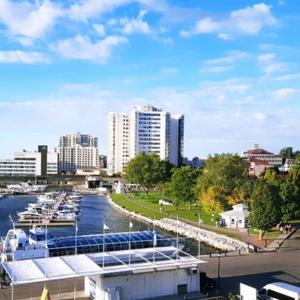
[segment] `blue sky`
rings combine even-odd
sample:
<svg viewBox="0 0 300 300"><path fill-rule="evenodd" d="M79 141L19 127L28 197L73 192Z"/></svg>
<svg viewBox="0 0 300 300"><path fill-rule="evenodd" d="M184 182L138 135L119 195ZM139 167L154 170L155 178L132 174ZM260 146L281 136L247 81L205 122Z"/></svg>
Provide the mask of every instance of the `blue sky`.
<svg viewBox="0 0 300 300"><path fill-rule="evenodd" d="M22 1L0 0L0 158L10 157L14 151L23 149L34 150L38 144L47 144L52 148L56 146L60 135L79 131L99 136L100 153L107 153L107 125L106 116L109 111L128 111L136 104L152 104L168 111L185 114L185 155L205 157L210 153L231 152L241 152L256 143L275 153L287 145L300 149L300 107L299 103L300 87L300 42L299 33L300 23L299 4L294 0L253 1L248 0L230 1L208 0L204 1L138 0L106 0Z"/></svg>

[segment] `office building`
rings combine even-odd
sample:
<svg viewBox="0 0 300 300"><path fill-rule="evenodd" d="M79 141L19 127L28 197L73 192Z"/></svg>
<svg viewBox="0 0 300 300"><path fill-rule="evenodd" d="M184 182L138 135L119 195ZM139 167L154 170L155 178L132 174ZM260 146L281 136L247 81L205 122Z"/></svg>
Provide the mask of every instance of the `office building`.
<svg viewBox="0 0 300 300"><path fill-rule="evenodd" d="M47 150L47 146L43 145L38 147L39 151L37 152L30 152L23 150L22 152L18 152L14 153L13 159L0 159L0 176L41 176L54 175L58 173L58 157L57 153L49 153Z"/></svg>
<svg viewBox="0 0 300 300"><path fill-rule="evenodd" d="M119 172L123 172L124 168L130 159L139 153L143 152L148 153L155 153L163 160L167 160L176 166L182 165L183 153L184 123L184 115L174 115L167 112L151 106L135 106L131 112L127 113L121 113L113 112L108 114L108 174L111 175Z"/></svg>
<svg viewBox="0 0 300 300"><path fill-rule="evenodd" d="M59 173L76 173L77 169L88 168L98 168L99 164L99 159L98 138L87 134L83 134L79 133L73 134L69 134L60 137L59 146L55 150L59 156Z"/></svg>
<svg viewBox="0 0 300 300"><path fill-rule="evenodd" d="M263 161L270 167L277 167L282 165L283 160L281 155L277 155L270 152L260 147L257 144L253 147L246 151L241 154L241 157L250 161L254 159L258 160Z"/></svg>

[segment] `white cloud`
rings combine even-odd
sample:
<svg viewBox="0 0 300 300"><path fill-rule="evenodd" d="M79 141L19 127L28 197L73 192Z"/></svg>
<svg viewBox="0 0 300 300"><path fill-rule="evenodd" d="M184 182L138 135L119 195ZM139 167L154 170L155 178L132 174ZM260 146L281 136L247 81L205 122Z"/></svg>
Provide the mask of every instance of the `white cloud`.
<svg viewBox="0 0 300 300"><path fill-rule="evenodd" d="M220 57L203 61L204 68L200 68L202 72L211 73L222 73L233 69L234 67L235 62L248 58L250 56L248 53L240 51L229 51L227 55Z"/></svg>
<svg viewBox="0 0 300 300"><path fill-rule="evenodd" d="M290 99L297 94L297 90L292 88L283 88L272 92L272 98L275 100L286 100Z"/></svg>
<svg viewBox="0 0 300 300"><path fill-rule="evenodd" d="M297 80L300 79L300 72L298 73L288 74L280 76L275 77L274 80L279 81Z"/></svg>
<svg viewBox="0 0 300 300"><path fill-rule="evenodd" d="M273 61L276 57L277 56L273 53L264 53L266 54L262 54L257 57L258 61L263 62L268 62Z"/></svg>
<svg viewBox="0 0 300 300"><path fill-rule="evenodd" d="M278 61L276 55L273 53L263 53L265 54L258 55L257 60L263 72L268 76L272 75L274 73L278 73L286 71L288 68L288 64L283 62Z"/></svg>
<svg viewBox="0 0 300 300"><path fill-rule="evenodd" d="M18 50L14 50L12 51L0 51L0 63L20 63L25 64L42 63L46 63L50 61L42 54L38 52L26 52Z"/></svg>
<svg viewBox="0 0 300 300"><path fill-rule="evenodd" d="M69 8L68 14L71 19L85 21L91 18L98 17L106 13L114 11L117 8L132 3L138 3L144 7L154 10L159 9L159 1L153 0L80 0L75 3Z"/></svg>
<svg viewBox="0 0 300 300"><path fill-rule="evenodd" d="M29 44L31 40L36 39L42 37L45 33L50 28L54 25L57 18L63 14L62 10L59 6L48 0L43 1L41 4L37 0L34 5L31 2L27 1L14 2L10 0L0 0L0 22L4 23L10 33L17 38L20 38L20 41L24 44Z"/></svg>
<svg viewBox="0 0 300 300"><path fill-rule="evenodd" d="M253 113L253 115L254 119L260 122L261 122L265 121L267 117L265 113L261 112L257 112Z"/></svg>
<svg viewBox="0 0 300 300"><path fill-rule="evenodd" d="M102 37L106 35L106 30L104 25L102 24L93 24L93 27L96 32L101 36L102 36Z"/></svg>
<svg viewBox="0 0 300 300"><path fill-rule="evenodd" d="M62 40L51 46L51 49L58 53L65 58L85 60L89 60L94 61L100 63L105 63L110 58L111 54L112 48L120 44L127 42L126 38L118 36L108 36L101 40L94 43L86 36L78 35L73 38Z"/></svg>
<svg viewBox="0 0 300 300"><path fill-rule="evenodd" d="M273 26L277 24L276 18L272 15L271 11L271 7L263 3L259 3L242 9L232 11L227 19L219 20L214 20L209 17L199 20L192 29L187 31L183 30L180 33L182 36L187 37L198 34L203 34L216 33L220 39L229 39L234 38L241 35L256 35L260 33L263 28Z"/></svg>
<svg viewBox="0 0 300 300"><path fill-rule="evenodd" d="M204 73L222 73L232 70L233 68L232 66L228 66L227 64L227 66L223 65L224 66L208 66L203 68L202 67L200 71Z"/></svg>
<svg viewBox="0 0 300 300"><path fill-rule="evenodd" d="M137 18L126 18L128 17L122 18L120 19L119 24L123 26L122 31L125 34L134 34L138 33L145 34L150 34L153 32L152 31L149 25L143 18L147 12L143 10L139 13L139 14Z"/></svg>
<svg viewBox="0 0 300 300"><path fill-rule="evenodd" d="M225 56L216 58L203 61L204 64L207 65L216 65L231 64L235 63L235 62L249 57L249 54L245 52L239 51L231 51Z"/></svg>

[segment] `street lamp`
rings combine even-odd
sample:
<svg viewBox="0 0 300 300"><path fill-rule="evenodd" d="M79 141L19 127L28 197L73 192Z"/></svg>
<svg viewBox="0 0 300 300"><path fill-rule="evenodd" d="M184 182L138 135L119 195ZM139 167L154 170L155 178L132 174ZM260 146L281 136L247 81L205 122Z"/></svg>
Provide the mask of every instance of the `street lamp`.
<svg viewBox="0 0 300 300"><path fill-rule="evenodd" d="M220 274L221 260L220 262L221 257L221 253L219 250L218 259L218 276L217 287L219 291L220 289L220 278L221 280L220 276Z"/></svg>

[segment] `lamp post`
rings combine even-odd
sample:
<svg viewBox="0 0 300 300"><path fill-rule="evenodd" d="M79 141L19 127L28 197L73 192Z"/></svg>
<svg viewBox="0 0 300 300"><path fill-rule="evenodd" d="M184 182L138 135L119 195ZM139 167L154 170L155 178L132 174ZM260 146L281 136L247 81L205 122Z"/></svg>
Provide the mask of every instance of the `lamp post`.
<svg viewBox="0 0 300 300"><path fill-rule="evenodd" d="M219 291L220 289L220 279L221 279L220 275L221 261L221 253L219 250L218 259L218 276L217 287Z"/></svg>

